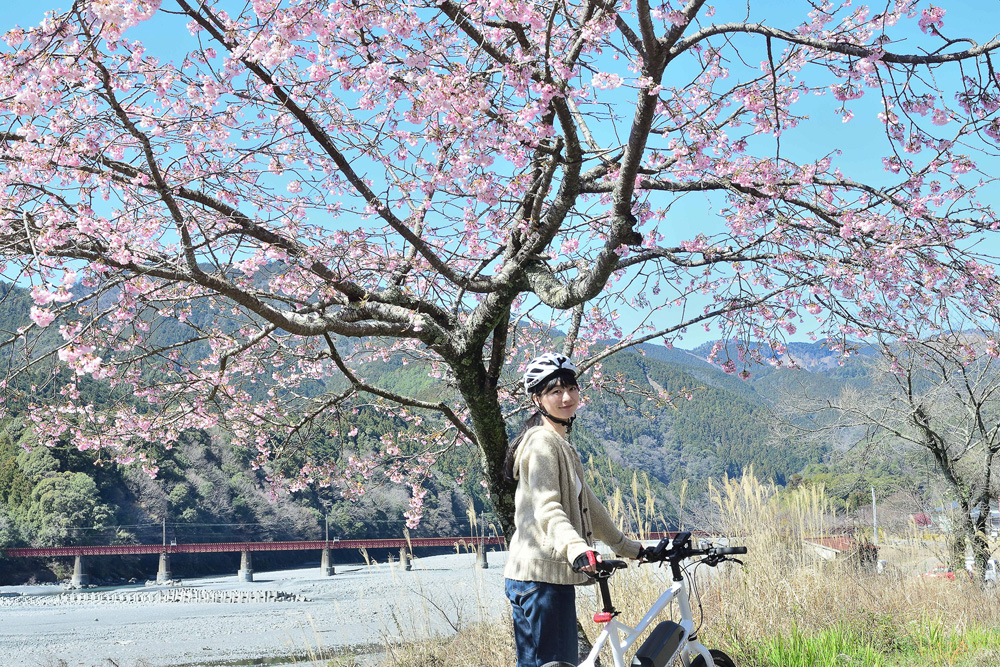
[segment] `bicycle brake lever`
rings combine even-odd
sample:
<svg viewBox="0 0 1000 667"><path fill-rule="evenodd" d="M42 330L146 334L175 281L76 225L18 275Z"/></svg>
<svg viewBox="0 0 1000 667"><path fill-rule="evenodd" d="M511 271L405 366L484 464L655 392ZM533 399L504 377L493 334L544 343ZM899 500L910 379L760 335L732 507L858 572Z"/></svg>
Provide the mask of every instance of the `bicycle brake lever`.
<svg viewBox="0 0 1000 667"><path fill-rule="evenodd" d="M743 561L738 559L726 556L716 556L712 557L706 557L704 560L709 566L714 567L723 562L735 562L741 565L744 565Z"/></svg>
<svg viewBox="0 0 1000 667"><path fill-rule="evenodd" d="M595 580L606 579L610 577L610 573L599 570L592 572L581 570L576 572L584 575L590 579Z"/></svg>

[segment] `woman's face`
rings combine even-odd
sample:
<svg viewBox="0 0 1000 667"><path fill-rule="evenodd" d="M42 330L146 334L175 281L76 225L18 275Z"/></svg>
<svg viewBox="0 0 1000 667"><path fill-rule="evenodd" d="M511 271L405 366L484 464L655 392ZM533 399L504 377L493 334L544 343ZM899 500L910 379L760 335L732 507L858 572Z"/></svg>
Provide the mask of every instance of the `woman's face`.
<svg viewBox="0 0 1000 667"><path fill-rule="evenodd" d="M562 386L556 385L543 390L535 399L548 414L561 419L567 420L573 417L579 406L580 396L579 387L575 385L569 386Z"/></svg>

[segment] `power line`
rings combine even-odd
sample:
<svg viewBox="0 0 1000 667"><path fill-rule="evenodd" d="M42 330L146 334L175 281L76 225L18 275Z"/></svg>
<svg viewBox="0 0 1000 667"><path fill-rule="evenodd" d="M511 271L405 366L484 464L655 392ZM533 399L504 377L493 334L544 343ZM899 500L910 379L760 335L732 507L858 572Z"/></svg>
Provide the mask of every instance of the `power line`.
<svg viewBox="0 0 1000 667"><path fill-rule="evenodd" d="M280 521L266 523L262 522L236 523L165 523L169 527L207 527L230 526L272 526L281 525ZM109 525L102 527L69 527L68 530L109 530L123 528L138 528L142 529L149 528L160 529L164 525L161 521L156 523L138 524L121 524Z"/></svg>
<svg viewBox="0 0 1000 667"><path fill-rule="evenodd" d="M281 521L277 520L273 522L251 522L205 523L167 522L166 527L227 527L238 526L242 527L257 526L273 526L282 525ZM143 529L147 528L162 529L163 522L135 524L118 524L99 527L95 526L89 527L67 527L67 530L108 530L124 528L136 528ZM391 525L405 525L407 519L385 520L378 519L363 522L366 526L374 524ZM454 525L470 527L474 525L467 520L456 521ZM481 520L476 525L489 524L489 521Z"/></svg>

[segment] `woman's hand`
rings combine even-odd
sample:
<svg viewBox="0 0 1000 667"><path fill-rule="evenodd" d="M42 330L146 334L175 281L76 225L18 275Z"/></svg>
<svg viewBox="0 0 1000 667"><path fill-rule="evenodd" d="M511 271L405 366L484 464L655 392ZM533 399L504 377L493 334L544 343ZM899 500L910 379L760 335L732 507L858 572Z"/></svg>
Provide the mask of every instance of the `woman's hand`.
<svg viewBox="0 0 1000 667"><path fill-rule="evenodd" d="M572 569L577 572L592 574L596 573L596 564L602 561L600 554L592 550L588 550L576 558L572 565Z"/></svg>

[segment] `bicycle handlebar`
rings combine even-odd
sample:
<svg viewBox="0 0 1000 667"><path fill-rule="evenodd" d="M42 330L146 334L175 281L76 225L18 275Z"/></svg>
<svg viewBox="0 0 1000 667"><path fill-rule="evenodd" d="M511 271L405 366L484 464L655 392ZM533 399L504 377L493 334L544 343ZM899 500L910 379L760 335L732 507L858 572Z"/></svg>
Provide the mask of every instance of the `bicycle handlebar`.
<svg viewBox="0 0 1000 667"><path fill-rule="evenodd" d="M594 577L603 578L611 575L615 570L627 568L627 562L620 560L609 559L598 561L595 565L595 573L583 572L581 569L573 568L574 572L581 572L589 576Z"/></svg>
<svg viewBox="0 0 1000 667"><path fill-rule="evenodd" d="M678 563L682 560L703 555L707 564L713 566L733 555L747 554L748 550L745 546L730 547L712 546L703 549L690 547L691 537L690 532L681 532L676 535L673 540L664 537L655 547L644 549L642 556L646 562L658 562L669 561L673 563Z"/></svg>
<svg viewBox="0 0 1000 667"><path fill-rule="evenodd" d="M677 565L681 561L692 557L703 556L703 562L713 567L726 560L733 560L727 556L746 554L749 550L744 546L730 547L712 546L702 549L695 549L690 546L690 532L678 533L672 542L669 538L663 538L655 547L644 549L641 556L644 562L650 563L670 561L671 565ZM611 576L615 570L627 568L627 562L620 560L607 559L597 562L595 573L585 573L592 578L605 579Z"/></svg>
<svg viewBox="0 0 1000 667"><path fill-rule="evenodd" d="M748 551L747 547L740 546L742 547L717 547L714 549L716 554L721 555L727 555L746 554Z"/></svg>
<svg viewBox="0 0 1000 667"><path fill-rule="evenodd" d="M597 570L600 572L605 572L610 573L617 569L623 569L627 568L627 562L620 560L610 560L603 560L597 564Z"/></svg>

